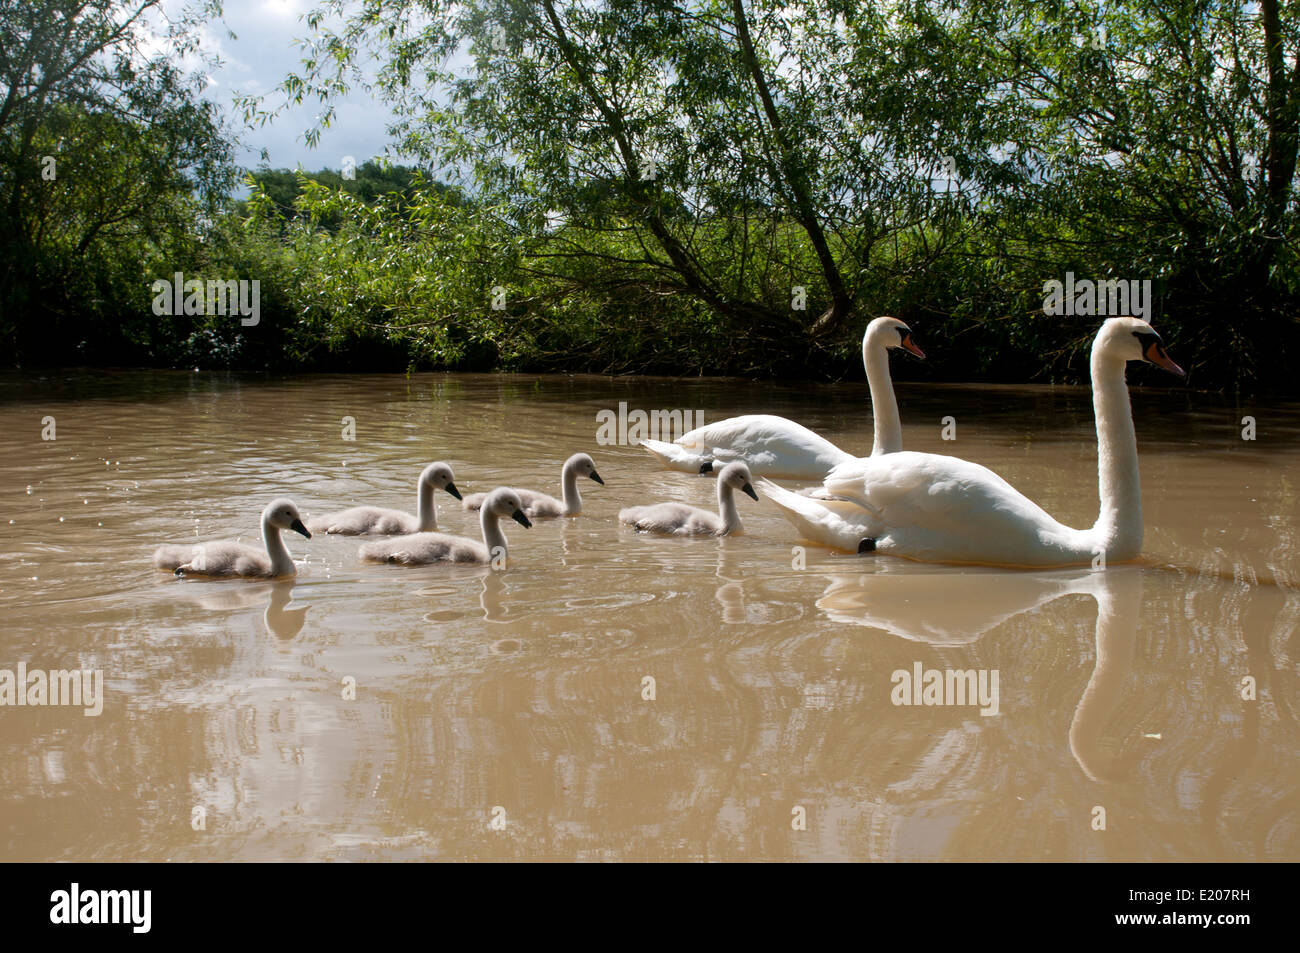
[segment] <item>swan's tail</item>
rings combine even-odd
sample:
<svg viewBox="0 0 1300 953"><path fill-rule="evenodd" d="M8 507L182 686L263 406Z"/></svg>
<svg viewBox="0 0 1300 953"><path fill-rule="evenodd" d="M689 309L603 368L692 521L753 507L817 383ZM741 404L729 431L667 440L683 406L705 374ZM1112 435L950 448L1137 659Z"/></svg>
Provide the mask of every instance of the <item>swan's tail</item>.
<svg viewBox="0 0 1300 953"><path fill-rule="evenodd" d="M659 459L662 464L670 469L697 474L701 472L704 465L713 461L711 457L675 444L651 439L641 439L641 446Z"/></svg>
<svg viewBox="0 0 1300 953"><path fill-rule="evenodd" d="M861 553L874 552L876 531L869 513L850 501L835 498L817 499L788 490L769 480L759 479L764 497L774 503L785 517L799 532L803 538L843 551Z"/></svg>
<svg viewBox="0 0 1300 953"><path fill-rule="evenodd" d="M153 563L156 568L175 572L182 565L189 563L195 552L195 545L171 544L166 544L158 547L153 554Z"/></svg>
<svg viewBox="0 0 1300 953"><path fill-rule="evenodd" d="M395 552L391 546L392 540L384 540L361 545L358 550L358 556L362 561L380 563L397 563L401 561L398 557L403 554Z"/></svg>
<svg viewBox="0 0 1300 953"><path fill-rule="evenodd" d="M834 494L821 485L811 487L807 487L797 491L799 496L819 500L843 500L844 498Z"/></svg>

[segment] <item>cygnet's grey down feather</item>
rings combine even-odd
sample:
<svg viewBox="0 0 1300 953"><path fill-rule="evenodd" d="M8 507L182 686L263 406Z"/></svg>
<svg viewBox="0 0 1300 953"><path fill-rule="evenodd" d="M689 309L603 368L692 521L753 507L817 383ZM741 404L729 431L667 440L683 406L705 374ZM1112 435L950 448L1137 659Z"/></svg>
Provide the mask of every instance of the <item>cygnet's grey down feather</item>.
<svg viewBox="0 0 1300 953"><path fill-rule="evenodd" d="M359 557L365 561L409 565L422 565L444 562L490 564L497 555L504 561L506 554L506 540L498 521L505 517L513 518L527 529L532 524L523 511L519 495L510 488L500 487L487 494L486 501L480 512L480 524L483 538L482 542L469 538L434 532L425 532L395 537L365 544L359 548Z"/></svg>
<svg viewBox="0 0 1300 953"><path fill-rule="evenodd" d="M454 483L454 475L449 464L437 462L425 467L417 483L417 514L386 508L370 506L359 506L313 518L306 522L311 532L335 535L398 535L438 530L433 492L441 488L458 500L461 496Z"/></svg>
<svg viewBox="0 0 1300 953"><path fill-rule="evenodd" d="M582 508L582 499L577 484L577 477L585 476L602 485L604 481L597 472L594 462L588 454L578 453L570 457L563 466L561 476L562 500L544 493L523 489L516 489L521 501L524 513L531 519L540 519L579 515ZM480 509L486 494L478 493L465 498L463 505L466 510L474 511Z"/></svg>
<svg viewBox="0 0 1300 953"><path fill-rule="evenodd" d="M262 514L263 549L227 540L185 545L165 544L155 550L153 561L157 568L171 571L178 575L190 575L220 577L271 578L295 575L296 568L280 536L280 530L291 529L310 539L311 534L303 524L296 506L287 498L279 498L267 505Z"/></svg>
<svg viewBox="0 0 1300 953"><path fill-rule="evenodd" d="M751 484L752 478L748 467L744 462L736 461L725 466L718 475L718 490L719 512L715 513L702 508L675 502L660 503L623 509L619 514L619 520L632 526L638 531L667 535L716 537L741 533L743 529L735 504L734 492L737 488L757 501L757 496Z"/></svg>

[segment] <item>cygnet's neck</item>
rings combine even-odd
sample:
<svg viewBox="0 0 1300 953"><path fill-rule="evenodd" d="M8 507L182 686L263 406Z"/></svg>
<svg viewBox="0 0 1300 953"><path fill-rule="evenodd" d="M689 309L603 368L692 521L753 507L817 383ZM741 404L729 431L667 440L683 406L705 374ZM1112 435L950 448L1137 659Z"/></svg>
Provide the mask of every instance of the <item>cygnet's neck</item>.
<svg viewBox="0 0 1300 953"><path fill-rule="evenodd" d="M495 558L499 552L503 557L506 553L506 539L499 524L500 518L493 513L486 500L480 511L480 521L483 540L488 552L489 560Z"/></svg>
<svg viewBox="0 0 1300 953"><path fill-rule="evenodd" d="M579 514L582 508L582 500L577 484L577 462L569 461L565 465L562 471L562 499L564 507L564 515L571 516Z"/></svg>
<svg viewBox="0 0 1300 953"><path fill-rule="evenodd" d="M437 531L436 505L434 501L434 494L435 488L430 480L421 480L418 487L417 515L420 532Z"/></svg>
<svg viewBox="0 0 1300 953"><path fill-rule="evenodd" d="M281 530L273 525L268 515L262 518L262 536L267 553L271 561L272 570L275 575L286 575L294 572L294 563L281 537Z"/></svg>
<svg viewBox="0 0 1300 953"><path fill-rule="evenodd" d="M741 521L734 497L734 488L728 483L719 478L717 492L719 508L719 514L723 522L723 531L727 534L732 534L741 530Z"/></svg>

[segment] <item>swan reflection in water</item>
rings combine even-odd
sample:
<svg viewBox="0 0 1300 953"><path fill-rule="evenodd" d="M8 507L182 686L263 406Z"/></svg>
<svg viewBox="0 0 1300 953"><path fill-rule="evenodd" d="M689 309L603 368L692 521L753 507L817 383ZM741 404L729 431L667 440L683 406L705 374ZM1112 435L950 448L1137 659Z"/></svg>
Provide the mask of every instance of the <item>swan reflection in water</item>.
<svg viewBox="0 0 1300 953"><path fill-rule="evenodd" d="M723 622L729 624L744 624L747 620L747 612L743 585L745 558L739 550L740 541L730 537L722 537L718 544L718 549L716 575L721 582L715 591L715 597L721 609Z"/></svg>
<svg viewBox="0 0 1300 953"><path fill-rule="evenodd" d="M507 587L502 573L487 568L480 573L481 581L480 603L485 621L498 623L511 621L511 614L506 596Z"/></svg>
<svg viewBox="0 0 1300 953"><path fill-rule="evenodd" d="M1136 645L1137 621L1142 599L1142 569L1138 567L1116 567L1094 574L1095 583L1092 589L1098 611L1095 629L1095 661L1093 673L1077 704L1069 732L1070 749L1081 769L1094 781L1119 780L1127 774L1130 763L1136 756L1122 757L1108 752L1103 740L1103 729L1125 698L1125 687L1132 668Z"/></svg>
<svg viewBox="0 0 1300 953"><path fill-rule="evenodd" d="M968 645L1011 618L1035 610L1066 594L1091 592L1093 578L1104 574L1078 569L1030 572L981 568L933 568L919 564L883 564L874 572L830 575L830 584L816 603L833 621L881 629L901 638L938 647Z"/></svg>
<svg viewBox="0 0 1300 953"><path fill-rule="evenodd" d="M1092 781L1114 781L1126 775L1131 758L1117 758L1104 738L1104 728L1125 698L1125 686L1131 673L1142 597L1142 566L1115 566L1102 571L1078 570L1026 573L973 568L964 571L949 567L941 570L889 571L834 576L816 605L835 621L883 630L901 638L939 648L971 645L995 628L1016 617L1033 612L1066 595L1087 594L1097 602L1094 669L1076 707L1069 730L1069 746L1078 765Z"/></svg>
<svg viewBox="0 0 1300 953"><path fill-rule="evenodd" d="M304 626L309 606L291 608L295 579L288 578L264 583L244 583L238 586L226 586L211 582L203 584L204 590L194 596L195 602L205 610L232 610L265 605L263 620L268 632L283 641L291 641L300 634Z"/></svg>

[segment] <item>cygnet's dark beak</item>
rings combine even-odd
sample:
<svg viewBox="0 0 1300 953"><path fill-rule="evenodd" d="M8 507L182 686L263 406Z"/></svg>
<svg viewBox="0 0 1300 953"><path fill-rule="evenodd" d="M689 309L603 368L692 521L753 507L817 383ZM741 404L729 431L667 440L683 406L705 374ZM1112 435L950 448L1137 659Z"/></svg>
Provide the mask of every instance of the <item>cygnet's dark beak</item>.
<svg viewBox="0 0 1300 953"><path fill-rule="evenodd" d="M590 478L599 484L604 485L604 482L597 472L593 470L590 475Z"/></svg>
<svg viewBox="0 0 1300 953"><path fill-rule="evenodd" d="M310 539L312 535L303 524L300 519L295 519L290 526L291 529Z"/></svg>
<svg viewBox="0 0 1300 953"><path fill-rule="evenodd" d="M742 491L756 501L759 499L751 484L747 482L741 487Z"/></svg>
<svg viewBox="0 0 1300 953"><path fill-rule="evenodd" d="M713 461L709 460L702 464L698 472L701 474L711 473L713 469Z"/></svg>
<svg viewBox="0 0 1300 953"><path fill-rule="evenodd" d="M454 484L449 482L444 489L457 500L461 500L462 496Z"/></svg>
<svg viewBox="0 0 1300 953"><path fill-rule="evenodd" d="M522 510L517 510L512 514L512 518L526 528L531 528L532 524Z"/></svg>

